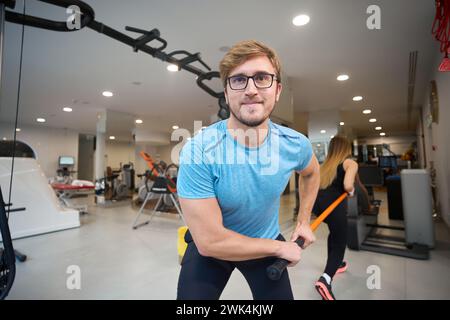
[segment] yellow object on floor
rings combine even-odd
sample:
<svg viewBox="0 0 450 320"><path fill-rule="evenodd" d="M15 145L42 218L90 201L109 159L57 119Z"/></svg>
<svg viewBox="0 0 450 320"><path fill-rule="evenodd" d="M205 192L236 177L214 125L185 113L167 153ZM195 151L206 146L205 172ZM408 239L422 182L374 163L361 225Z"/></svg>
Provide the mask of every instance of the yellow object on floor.
<svg viewBox="0 0 450 320"><path fill-rule="evenodd" d="M187 226L183 226L179 228L178 229L178 240L177 245L179 261L180 265L187 247L187 243L185 242L184 237L188 229L188 227Z"/></svg>

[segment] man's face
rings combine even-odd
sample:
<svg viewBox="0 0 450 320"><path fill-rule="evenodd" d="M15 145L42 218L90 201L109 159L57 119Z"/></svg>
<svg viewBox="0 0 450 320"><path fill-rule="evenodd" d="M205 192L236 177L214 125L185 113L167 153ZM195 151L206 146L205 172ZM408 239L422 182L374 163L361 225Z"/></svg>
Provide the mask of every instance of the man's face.
<svg viewBox="0 0 450 320"><path fill-rule="evenodd" d="M239 90L231 89L228 80L225 90L225 97L230 109L232 116L245 125L251 127L255 127L260 125L269 117L273 110L275 104L279 99L281 91L281 84L277 82L275 76L271 88L258 89L252 79L248 79L247 88ZM248 60L231 71L229 77L238 75L251 76L262 73L269 74L276 74L275 69L268 58L265 56L260 56Z"/></svg>

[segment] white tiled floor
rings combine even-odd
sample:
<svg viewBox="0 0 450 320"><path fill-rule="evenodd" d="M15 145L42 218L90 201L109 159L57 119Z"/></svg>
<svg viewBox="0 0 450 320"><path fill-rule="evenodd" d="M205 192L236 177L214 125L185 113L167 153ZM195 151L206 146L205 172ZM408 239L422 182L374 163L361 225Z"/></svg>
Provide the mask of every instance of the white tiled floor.
<svg viewBox="0 0 450 320"><path fill-rule="evenodd" d="M25 263L17 263L16 280L8 299L175 299L179 269L177 250L177 228L183 224L176 215L170 214L154 218L151 224L133 231L131 225L137 211L128 204L107 209L92 207L89 214L82 216L82 228L68 230L14 241L15 248L27 254L29 258ZM333 289L337 299L450 299L450 237L448 228L441 223L436 224L437 246L431 253L431 260L421 261L367 252L346 251L346 260L350 263L347 273L336 276L333 284ZM315 281L322 272L326 258L326 246L327 228L323 224L317 231L317 242L304 251L302 261L295 267L289 269L295 299L320 299L313 286ZM240 273L235 271L222 295L222 299L252 299L250 289ZM292 212L294 201L291 195L283 197L280 218L285 235L289 236L292 229ZM69 265L78 265L81 269L81 290L68 290L65 285L69 276L66 272ZM369 290L366 285L369 275L366 269L371 265L379 266L381 274L381 289Z"/></svg>

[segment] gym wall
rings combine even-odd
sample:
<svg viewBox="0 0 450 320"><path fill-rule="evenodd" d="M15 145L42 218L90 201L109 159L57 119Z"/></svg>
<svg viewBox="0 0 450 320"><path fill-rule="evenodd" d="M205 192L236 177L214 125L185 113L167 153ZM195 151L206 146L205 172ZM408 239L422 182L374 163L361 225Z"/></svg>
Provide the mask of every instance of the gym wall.
<svg viewBox="0 0 450 320"><path fill-rule="evenodd" d="M125 164L129 162L135 163L135 146L133 142L109 141L107 141L105 151L106 156L105 167L109 166L113 169L119 169L121 164Z"/></svg>
<svg viewBox="0 0 450 320"><path fill-rule="evenodd" d="M37 160L45 174L47 178L56 176L56 171L58 168L58 157L62 155L72 156L78 159L78 132L67 129L62 129L20 125L21 131L17 133L17 140L25 142L32 147L36 154ZM0 140L4 137L13 140L14 125L8 123L0 122ZM74 170L77 171L78 165L76 161ZM77 176L75 173L74 175L75 179Z"/></svg>
<svg viewBox="0 0 450 320"><path fill-rule="evenodd" d="M436 57L433 70L435 70L428 80L427 88L423 104L424 136L426 157L426 168L430 169L430 161L433 161L436 172L437 186L439 202L439 208L442 216L448 226L450 226L450 162L447 160L450 159L450 145L448 141L450 134L450 128L449 124L450 118L450 78L448 73L442 72L438 72L438 66L442 60L442 54L439 53L439 49L436 49ZM427 117L430 113L430 104L429 100L430 92L430 81L436 80L439 105L439 123L432 123L430 127L427 126ZM421 151L422 146L421 141L417 144Z"/></svg>

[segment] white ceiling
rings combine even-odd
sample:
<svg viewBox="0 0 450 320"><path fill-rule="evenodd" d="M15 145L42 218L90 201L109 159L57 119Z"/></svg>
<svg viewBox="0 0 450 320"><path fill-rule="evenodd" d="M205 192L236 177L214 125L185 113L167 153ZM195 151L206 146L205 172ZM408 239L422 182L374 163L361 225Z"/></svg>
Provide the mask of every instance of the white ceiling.
<svg viewBox="0 0 450 320"><path fill-rule="evenodd" d="M390 135L416 131L414 126L407 128L407 96L409 52L415 50L419 51L414 102L416 108L424 102L428 76L438 48L430 33L434 14L434 1L414 0L285 0L281 1L253 0L208 1L204 0L145 0L86 0L95 10L97 20L133 37L139 36L123 30L127 25L149 30L157 27L168 44L166 52L179 49L201 53L203 60L214 70L218 70L218 64L224 53L218 49L244 39L258 39L273 47L281 57L284 73L288 78L294 94L294 108L297 113L334 109L339 110L343 121L359 136L375 135L374 127L361 112L366 105L372 107L372 114ZM25 33L19 124L35 124L36 117L41 116L47 119L46 126L74 129L84 133L95 133L96 114L103 109L120 111L143 119L146 129L170 133L173 124L192 130L194 120L200 120L209 125L211 115L218 112L217 101L197 86L194 75L186 71L171 73L166 70L167 64L142 52L134 53L130 47L88 28L73 33L62 33L27 27ZM6 23L3 81L3 94L1 98L0 121L13 121L16 104L21 30L19 25ZM65 21L66 14L63 9L32 0L27 0L27 14ZM381 30L368 30L366 26L367 8L371 3L381 7ZM311 22L303 28L293 27L291 19L300 12L311 15ZM343 72L350 75L350 80L343 83L336 81L336 76ZM109 99L102 96L101 91L109 89L116 95ZM356 95L363 95L364 101L356 103L351 98ZM74 111L70 114L61 111L63 106L71 106ZM15 11L22 11L24 2L18 1Z"/></svg>

